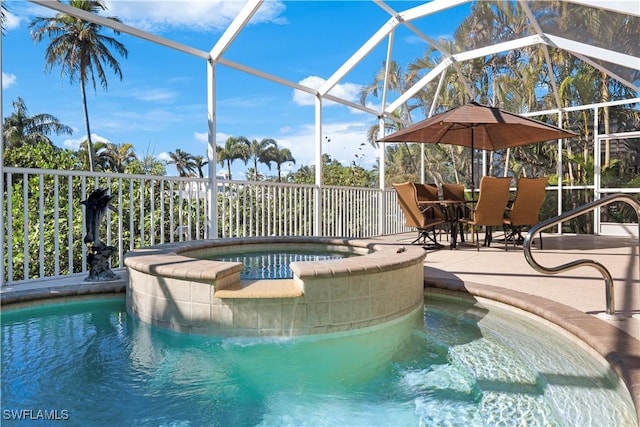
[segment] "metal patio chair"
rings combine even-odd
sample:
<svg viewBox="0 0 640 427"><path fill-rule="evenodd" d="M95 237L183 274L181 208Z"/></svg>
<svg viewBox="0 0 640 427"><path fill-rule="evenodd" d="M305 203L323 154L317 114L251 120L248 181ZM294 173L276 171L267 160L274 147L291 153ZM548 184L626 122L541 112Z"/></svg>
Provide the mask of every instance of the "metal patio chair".
<svg viewBox="0 0 640 427"><path fill-rule="evenodd" d="M480 183L480 190L478 199L471 213L470 218L461 220L462 222L470 225L475 234L476 246L478 251L480 246L478 232L478 227L485 226L485 233L484 246L490 246L492 239L492 228L498 226L503 226L504 216L510 194L509 189L511 181L511 177L496 177L484 176ZM505 251L506 249L506 239L505 241Z"/></svg>
<svg viewBox="0 0 640 427"><path fill-rule="evenodd" d="M414 228L418 229L418 236L412 243L420 242L425 248L441 248L444 246L436 241L436 227L443 225L445 221L441 206L438 201L436 188L436 197L435 201L426 199L429 197L429 189L422 188L420 193L423 200L419 200L417 185L411 182L406 182L393 185L397 193L398 203L405 217L405 225Z"/></svg>
<svg viewBox="0 0 640 427"><path fill-rule="evenodd" d="M548 181L548 177L533 178L523 178L518 179L515 198L511 207L507 209L505 217L503 221L503 225L508 232L505 238L513 241L514 245L521 244L524 240L522 234L523 228L533 226L539 222L539 214L546 195L546 186ZM540 247L542 250L542 236L540 232Z"/></svg>

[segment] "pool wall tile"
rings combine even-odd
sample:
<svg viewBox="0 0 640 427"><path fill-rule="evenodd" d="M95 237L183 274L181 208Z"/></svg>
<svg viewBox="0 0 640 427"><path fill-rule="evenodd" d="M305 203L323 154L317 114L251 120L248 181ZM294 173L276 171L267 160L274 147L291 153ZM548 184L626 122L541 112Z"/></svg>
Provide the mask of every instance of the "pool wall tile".
<svg viewBox="0 0 640 427"><path fill-rule="evenodd" d="M169 321L178 324L182 326L186 326L190 324L191 312L191 303L182 301L175 301L168 299L167 301L166 299L167 311L169 314ZM162 319L167 319L166 314Z"/></svg>
<svg viewBox="0 0 640 427"><path fill-rule="evenodd" d="M400 292L395 292L389 293L387 298L385 298L384 303L384 315L388 315L399 312L402 308L400 305Z"/></svg>
<svg viewBox="0 0 640 427"><path fill-rule="evenodd" d="M184 302L191 302L191 282L183 280L173 278L167 280L167 285L168 293L167 298L170 295L173 300Z"/></svg>
<svg viewBox="0 0 640 427"><path fill-rule="evenodd" d="M325 302L330 300L330 289L326 285L326 281L321 279L311 279L309 280L305 280L303 289L306 300L312 302Z"/></svg>
<svg viewBox="0 0 640 427"><path fill-rule="evenodd" d="M337 301L346 300L351 298L351 287L350 283L351 281L351 277L346 277L339 280L333 280L326 284L329 290L329 301Z"/></svg>
<svg viewBox="0 0 640 427"><path fill-rule="evenodd" d="M233 326L233 306L227 305L213 305L211 308L212 317L221 328Z"/></svg>
<svg viewBox="0 0 640 427"><path fill-rule="evenodd" d="M282 307L282 317L283 327L285 331L286 336L286 329L296 328L307 327L307 304L301 303L297 303L293 304L284 304Z"/></svg>
<svg viewBox="0 0 640 427"><path fill-rule="evenodd" d="M352 317L354 321L369 321L371 317L371 309L370 305L371 303L370 298L360 298L352 300Z"/></svg>
<svg viewBox="0 0 640 427"><path fill-rule="evenodd" d="M370 281L366 276L362 275L356 275L351 277L351 293L354 298L360 298L367 297L370 292Z"/></svg>
<svg viewBox="0 0 640 427"><path fill-rule="evenodd" d="M205 324L211 323L211 315L212 307L208 304L190 303L191 310L190 319L192 325Z"/></svg>
<svg viewBox="0 0 640 427"><path fill-rule="evenodd" d="M331 322L332 325L350 323L352 319L352 307L351 300L340 300L336 301L332 301L329 307L330 308Z"/></svg>
<svg viewBox="0 0 640 427"><path fill-rule="evenodd" d="M191 301L195 303L202 303L211 304L212 302L213 291L214 287L207 283L190 282L191 294Z"/></svg>
<svg viewBox="0 0 640 427"><path fill-rule="evenodd" d="M258 316L258 328L263 329L277 329L282 330L283 324L283 312L281 304L261 304L257 306Z"/></svg>
<svg viewBox="0 0 640 427"><path fill-rule="evenodd" d="M234 328L251 329L258 329L258 314L255 304L240 304L235 304L233 308L233 324Z"/></svg>
<svg viewBox="0 0 640 427"><path fill-rule="evenodd" d="M317 328L317 327L330 324L331 318L330 319L329 303L325 302L320 302L318 303L314 303L308 304L307 309L307 326L311 328Z"/></svg>
<svg viewBox="0 0 640 427"><path fill-rule="evenodd" d="M380 298L372 298L371 301L371 315L372 319L376 319L384 316L386 312L385 311L385 300Z"/></svg>

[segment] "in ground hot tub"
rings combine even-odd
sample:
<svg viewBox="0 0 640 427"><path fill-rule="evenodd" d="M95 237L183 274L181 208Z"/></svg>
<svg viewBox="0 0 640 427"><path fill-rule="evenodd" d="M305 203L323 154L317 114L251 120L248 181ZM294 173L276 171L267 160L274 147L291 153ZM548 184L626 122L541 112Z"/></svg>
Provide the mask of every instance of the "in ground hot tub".
<svg viewBox="0 0 640 427"><path fill-rule="evenodd" d="M125 263L129 271L127 290L127 311L142 321L177 331L226 336L292 336L347 331L376 325L405 316L421 308L423 303L423 263L426 253L421 247L391 244L380 241L305 237L271 237L204 240L166 244L132 251L126 255ZM344 258L290 263L293 278L265 279L240 279L245 266L238 262L217 261L210 258L227 253L260 252L270 253L284 250L291 252L345 254Z"/></svg>

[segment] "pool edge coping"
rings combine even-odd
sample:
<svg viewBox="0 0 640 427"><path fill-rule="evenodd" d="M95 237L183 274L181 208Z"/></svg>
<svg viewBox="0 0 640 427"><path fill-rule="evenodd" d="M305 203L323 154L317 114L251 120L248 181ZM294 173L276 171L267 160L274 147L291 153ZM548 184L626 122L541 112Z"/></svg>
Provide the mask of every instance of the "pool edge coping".
<svg viewBox="0 0 640 427"><path fill-rule="evenodd" d="M238 275L244 267L241 263L209 260L191 257L188 253L196 253L209 249L215 249L227 247L258 247L266 243L280 245L308 245L350 247L361 249L362 253L356 262L348 258L326 261L291 262L291 269L296 277L303 279L308 278L337 277L366 272L382 272L396 269L399 265L404 266L424 262L426 251L415 246L387 242L383 240L374 239L304 236L275 236L273 237L252 237L209 239L171 243L136 249L127 253L124 258L124 263L127 267L146 274L159 275L171 278L185 279L202 282L215 282ZM389 262L391 254L395 256L394 262ZM219 289L227 288L226 284ZM233 282L240 280L238 276Z"/></svg>

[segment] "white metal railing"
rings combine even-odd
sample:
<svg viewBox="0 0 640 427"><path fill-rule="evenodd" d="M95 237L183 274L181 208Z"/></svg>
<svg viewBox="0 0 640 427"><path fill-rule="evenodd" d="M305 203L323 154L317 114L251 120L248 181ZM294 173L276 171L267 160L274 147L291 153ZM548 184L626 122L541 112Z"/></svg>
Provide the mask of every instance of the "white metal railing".
<svg viewBox="0 0 640 427"><path fill-rule="evenodd" d="M108 174L73 171L31 169L4 167L3 171L5 188L4 199L4 257L1 276L3 284L24 280L39 279L87 271L87 248L83 241L85 230L84 206L80 203L96 188L107 188L115 197L111 210L107 211L101 230L104 243L116 247L118 252L111 258L112 267L123 267L123 253L138 247L205 237L204 219L208 201L206 195L208 191L206 180L201 179L140 175Z"/></svg>
<svg viewBox="0 0 640 427"><path fill-rule="evenodd" d="M126 252L140 247L178 241L206 238L209 207L210 181L205 178L187 178L160 176L116 174L4 167L3 171L5 188L4 199L4 256L0 278L3 284L61 276L87 271L87 247L82 240L86 234L84 207L81 203L95 188L107 188L114 200L101 225L101 236L105 244L118 248L111 258L112 267L123 267L123 257ZM281 236L308 236L314 234L315 186L283 183L217 180L219 237ZM369 188L323 187L321 192L322 214L321 235L365 238L381 234L378 228L381 193L386 200L385 228L388 233L405 231L404 220L395 201L395 192Z"/></svg>
<svg viewBox="0 0 640 427"><path fill-rule="evenodd" d="M97 173L78 171L46 170L3 167L4 191L3 200L4 236L0 279L3 285L30 280L38 280L87 271L87 248L83 241L85 230L84 206L80 203L96 188L107 188L114 197L113 210L109 210L100 229L105 244L114 246L118 249L111 259L112 267L123 267L123 255L134 248L171 242L207 238L209 231L207 225L211 190L209 179ZM327 186L320 191L321 216L316 218L316 186L285 183L217 180L218 212L218 237L289 236L311 236L316 228L316 221L320 221L319 233L323 236L362 238L412 231L407 227L394 190ZM590 187L565 187L563 191L573 190L590 191ZM557 187L548 187L549 192L558 191ZM638 189L626 189L635 194Z"/></svg>

